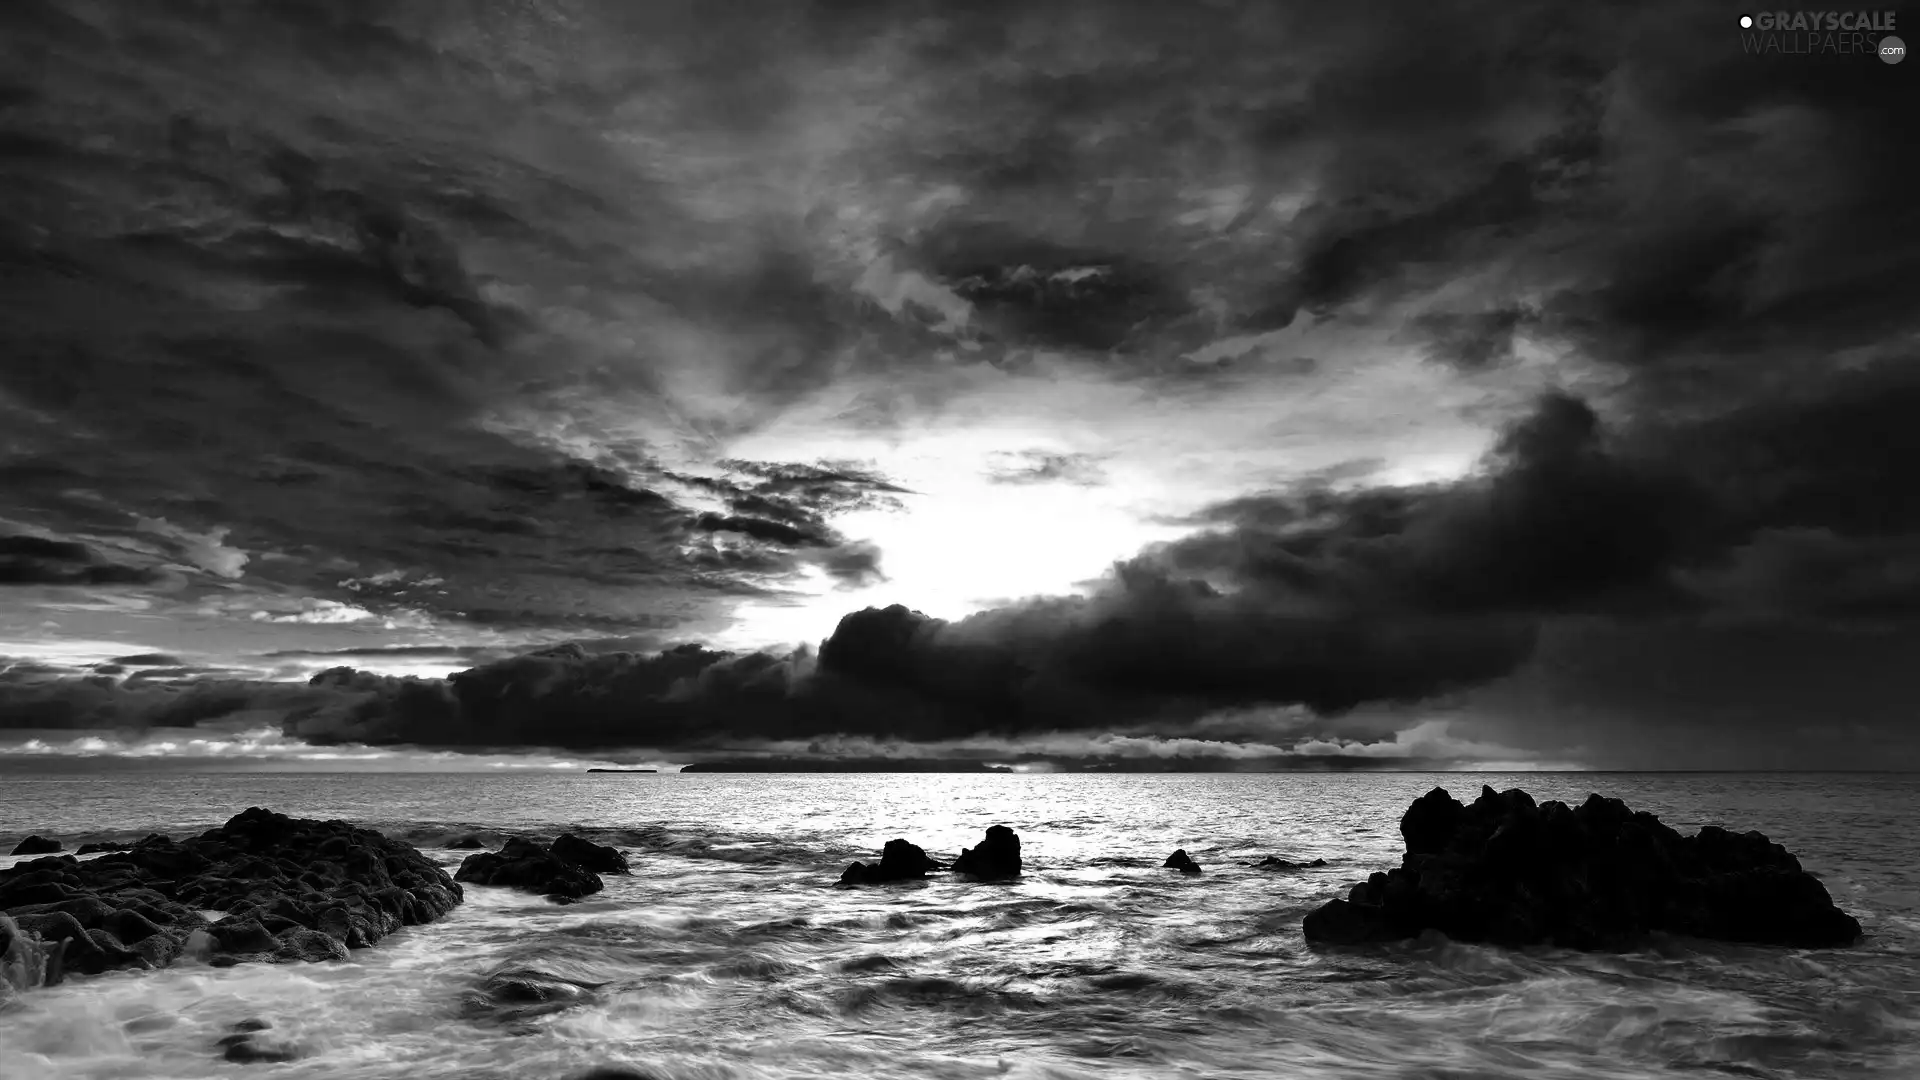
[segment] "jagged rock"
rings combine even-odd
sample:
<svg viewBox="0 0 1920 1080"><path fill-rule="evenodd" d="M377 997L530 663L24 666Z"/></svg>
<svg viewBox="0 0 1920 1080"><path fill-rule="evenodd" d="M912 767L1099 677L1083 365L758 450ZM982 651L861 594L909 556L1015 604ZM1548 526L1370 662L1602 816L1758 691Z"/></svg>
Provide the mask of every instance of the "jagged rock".
<svg viewBox="0 0 1920 1080"><path fill-rule="evenodd" d="M531 840L518 837L508 840L500 852L482 852L466 857L454 877L457 881L516 888L565 900L572 900L601 891L603 884L598 874L557 856Z"/></svg>
<svg viewBox="0 0 1920 1080"><path fill-rule="evenodd" d="M82 856L99 853L126 851L133 845L123 842L111 841L91 842L82 845L75 851L76 855Z"/></svg>
<svg viewBox="0 0 1920 1080"><path fill-rule="evenodd" d="M63 850L63 846L60 841L36 835L30 835L16 845L11 854L18 856L25 855L37 855L55 853Z"/></svg>
<svg viewBox="0 0 1920 1080"><path fill-rule="evenodd" d="M944 869L941 865L926 854L923 849L903 839L893 839L884 845L881 859L874 863L853 862L844 870L839 884L876 884L924 877L929 872Z"/></svg>
<svg viewBox="0 0 1920 1080"><path fill-rule="evenodd" d="M1163 862L1163 868L1171 868L1176 869L1185 874L1198 874L1202 872L1201 868L1189 855L1184 849L1178 849Z"/></svg>
<svg viewBox="0 0 1920 1080"><path fill-rule="evenodd" d="M628 861L624 853L610 846L599 845L567 832L560 836L548 848L555 857L575 864L595 873L627 875L631 873Z"/></svg>
<svg viewBox="0 0 1920 1080"><path fill-rule="evenodd" d="M1003 825L995 825L988 828L982 842L974 848L964 849L950 868L956 874L985 879L1016 877L1022 872L1019 837L1011 829Z"/></svg>
<svg viewBox="0 0 1920 1080"><path fill-rule="evenodd" d="M1431 928L1457 940L1514 946L1544 944L1587 950L1631 948L1653 931L1747 943L1823 947L1851 944L1862 933L1858 921L1835 907L1824 886L1782 847L1756 831L1737 835L1711 825L1688 838L1647 813L1630 811L1621 800L1592 795L1576 810L1554 800L1540 805L1518 788L1501 793L1485 787L1473 804L1464 807L1439 787L1414 801L1401 821L1406 850L1401 865L1353 887L1346 899L1331 901L1305 918L1302 929L1310 941L1351 944L1409 938Z"/></svg>
<svg viewBox="0 0 1920 1080"><path fill-rule="evenodd" d="M67 855L37 859L0 872L0 907L49 946L64 944L64 970L88 974L125 967L163 966L178 957L196 940L216 964L344 958L347 949L366 947L400 927L437 919L461 901L461 889L443 870L409 846L342 822L297 819L252 807L216 829L179 843L159 834L86 862ZM227 912L211 926L201 910Z"/></svg>

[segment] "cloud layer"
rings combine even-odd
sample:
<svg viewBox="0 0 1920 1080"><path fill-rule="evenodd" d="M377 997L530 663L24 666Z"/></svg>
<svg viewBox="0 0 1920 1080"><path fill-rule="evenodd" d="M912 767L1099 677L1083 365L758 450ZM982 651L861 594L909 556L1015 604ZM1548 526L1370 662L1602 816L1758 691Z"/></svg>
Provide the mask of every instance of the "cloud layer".
<svg viewBox="0 0 1920 1080"><path fill-rule="evenodd" d="M527 4L468 11L396 2L208 9L19 1L0 12L0 142L0 580L0 723L15 729L164 728L254 712L313 742L700 751L841 737L955 747L966 739L1209 739L1220 716L1253 707L1297 708L1313 730L1229 732L1233 746L1380 745L1422 721L1360 731L1380 711L1469 705L1458 741L1531 753L1611 749L1688 724L1662 692L1800 747L1727 656L1779 657L1752 634L1790 634L1805 685L1826 685L1867 635L1906 635L1920 595L1920 446L1910 419L1920 404L1920 124L1873 57L1748 56L1725 10L1706 3L1635 6L1076 2L1059 5ZM1635 633L1666 639L1716 678L1661 692ZM1887 724L1872 694L1848 708Z"/></svg>

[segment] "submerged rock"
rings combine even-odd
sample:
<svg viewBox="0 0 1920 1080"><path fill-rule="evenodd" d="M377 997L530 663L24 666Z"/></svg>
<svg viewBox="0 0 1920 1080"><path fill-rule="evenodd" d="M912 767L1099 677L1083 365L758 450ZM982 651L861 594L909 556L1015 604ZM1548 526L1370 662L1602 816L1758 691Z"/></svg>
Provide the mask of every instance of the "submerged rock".
<svg viewBox="0 0 1920 1080"><path fill-rule="evenodd" d="M272 1030L272 1025L263 1020L251 1019L236 1023L229 1033L217 1040L216 1046L222 1050L222 1057L230 1063L281 1063L296 1060L305 1055L304 1048L285 1036Z"/></svg>
<svg viewBox="0 0 1920 1080"><path fill-rule="evenodd" d="M12 850L11 854L18 856L23 855L35 855L55 853L62 851L64 846L60 841L36 835L30 835L24 839Z"/></svg>
<svg viewBox="0 0 1920 1080"><path fill-rule="evenodd" d="M1327 865L1326 860L1317 858L1308 862L1294 862L1273 856L1269 856L1259 862L1251 865L1257 869L1277 871L1319 868Z"/></svg>
<svg viewBox="0 0 1920 1080"><path fill-rule="evenodd" d="M1711 825L1685 837L1647 812L1632 812L1620 800L1591 795L1577 810L1555 800L1540 805L1518 788L1500 794L1485 786L1478 800L1464 807L1439 787L1414 801L1400 823L1407 850L1400 867L1379 873L1305 917L1302 930L1309 941L1350 944L1409 938L1431 928L1457 940L1513 946L1544 944L1586 950L1630 949L1654 931L1735 942L1820 948L1850 944L1861 935L1859 922L1836 907L1824 886L1790 853L1758 832L1735 834Z"/></svg>
<svg viewBox="0 0 1920 1080"><path fill-rule="evenodd" d="M532 968L506 968L486 976L462 999L461 1012L466 1019L505 1023L519 1022L598 1001L597 991L606 984L572 979Z"/></svg>
<svg viewBox="0 0 1920 1080"><path fill-rule="evenodd" d="M455 875L456 881L515 888L563 900L573 900L601 891L603 883L596 873L558 856L531 840L517 836L508 840L500 852L482 852L466 857Z"/></svg>
<svg viewBox="0 0 1920 1080"><path fill-rule="evenodd" d="M941 870L942 866L926 854L922 848L903 839L895 839L885 843L881 859L874 863L853 862L844 870L839 884L874 884L921 878L929 872Z"/></svg>
<svg viewBox="0 0 1920 1080"><path fill-rule="evenodd" d="M625 854L612 846L599 845L569 833L559 836L549 847L550 852L556 857L597 873L626 875L632 873Z"/></svg>
<svg viewBox="0 0 1920 1080"><path fill-rule="evenodd" d="M1164 861L1163 867L1176 869L1185 874L1198 874L1202 872L1201 868L1188 854L1185 849L1178 849Z"/></svg>
<svg viewBox="0 0 1920 1080"><path fill-rule="evenodd" d="M133 847L129 843L114 841L105 842L91 842L81 845L74 853L79 856L99 853L125 851Z"/></svg>
<svg viewBox="0 0 1920 1080"><path fill-rule="evenodd" d="M469 834L448 840L444 846L448 849L467 850L480 850L486 847L485 842L476 835Z"/></svg>
<svg viewBox="0 0 1920 1080"><path fill-rule="evenodd" d="M1022 871L1020 840L1013 830L1003 825L995 825L988 828L982 842L973 848L963 850L951 867L953 873L984 879L1018 877Z"/></svg>
<svg viewBox="0 0 1920 1080"><path fill-rule="evenodd" d="M342 822L297 819L252 807L216 829L179 843L154 835L123 850L83 862L69 855L37 859L0 872L0 908L47 946L62 949L60 969L87 974L114 969L165 966L187 950L190 939L216 964L344 959L349 948L367 947L400 927L433 921L461 902L461 888L434 863L409 846ZM210 925L202 911L226 913Z"/></svg>

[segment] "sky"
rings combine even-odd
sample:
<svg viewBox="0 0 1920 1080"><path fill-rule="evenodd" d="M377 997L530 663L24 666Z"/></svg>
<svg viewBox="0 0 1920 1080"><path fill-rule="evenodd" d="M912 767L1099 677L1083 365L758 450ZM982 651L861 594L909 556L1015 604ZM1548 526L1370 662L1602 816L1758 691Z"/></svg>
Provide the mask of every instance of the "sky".
<svg viewBox="0 0 1920 1080"><path fill-rule="evenodd" d="M1920 214L1913 65L1794 50L1755 54L1725 4L1074 2L300 2L201 6L14 0L0 20L0 756L429 767L677 763L751 754L1223 767L1920 768L1920 584Z"/></svg>

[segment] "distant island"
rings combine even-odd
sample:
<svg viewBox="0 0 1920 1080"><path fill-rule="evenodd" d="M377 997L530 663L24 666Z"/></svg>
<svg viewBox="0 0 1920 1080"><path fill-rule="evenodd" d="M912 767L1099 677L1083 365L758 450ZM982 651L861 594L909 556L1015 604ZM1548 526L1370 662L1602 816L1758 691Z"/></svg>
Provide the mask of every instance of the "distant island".
<svg viewBox="0 0 1920 1080"><path fill-rule="evenodd" d="M658 769L642 769L638 768L632 769L608 768L602 768L596 767L585 770L590 773L636 773L651 774L658 773Z"/></svg>
<svg viewBox="0 0 1920 1080"><path fill-rule="evenodd" d="M812 758L734 758L692 763L681 768L681 773L874 773L878 772L961 773L1011 773L1010 767L975 762L939 759L892 759L888 758L834 759Z"/></svg>

